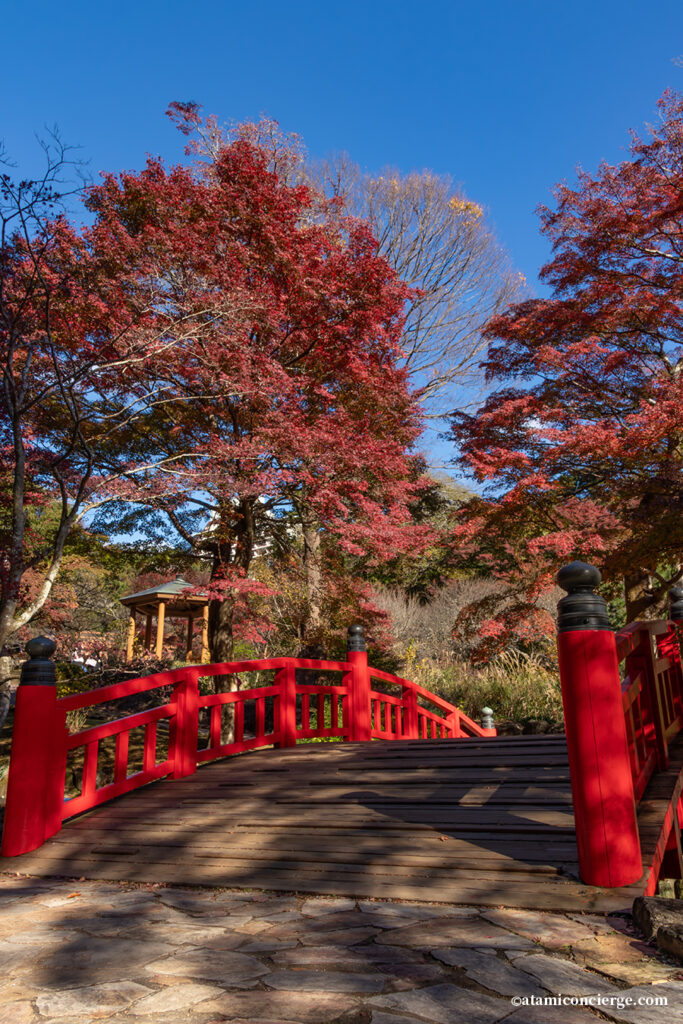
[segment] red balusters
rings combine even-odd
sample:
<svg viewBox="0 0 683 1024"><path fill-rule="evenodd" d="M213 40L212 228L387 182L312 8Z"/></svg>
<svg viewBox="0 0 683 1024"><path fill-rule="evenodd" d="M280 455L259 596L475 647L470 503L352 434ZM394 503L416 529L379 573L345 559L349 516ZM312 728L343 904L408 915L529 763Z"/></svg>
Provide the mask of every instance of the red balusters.
<svg viewBox="0 0 683 1024"><path fill-rule="evenodd" d="M558 650L576 829L580 873L584 883L612 887L631 884L642 876L642 863L615 638L610 628L604 600L592 592L601 580L598 570L584 563L576 562L559 571L558 582L569 594L559 602Z"/></svg>
<svg viewBox="0 0 683 1024"><path fill-rule="evenodd" d="M115 759L114 782L119 783L123 781L127 778L128 764L129 740L130 733L127 731L116 734L115 747Z"/></svg>

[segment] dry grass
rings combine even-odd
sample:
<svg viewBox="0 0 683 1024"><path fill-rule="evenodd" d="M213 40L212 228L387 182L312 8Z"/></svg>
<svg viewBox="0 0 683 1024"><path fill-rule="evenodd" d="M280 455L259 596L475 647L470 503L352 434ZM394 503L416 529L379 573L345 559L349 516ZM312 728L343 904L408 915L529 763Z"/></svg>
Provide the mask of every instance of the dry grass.
<svg viewBox="0 0 683 1024"><path fill-rule="evenodd" d="M562 722L563 718L559 675L544 664L540 658L518 652L508 652L485 666L475 668L463 661L439 659L406 660L404 675L454 704L478 722L484 706L492 707L495 721L513 720L519 722L542 719L554 724Z"/></svg>

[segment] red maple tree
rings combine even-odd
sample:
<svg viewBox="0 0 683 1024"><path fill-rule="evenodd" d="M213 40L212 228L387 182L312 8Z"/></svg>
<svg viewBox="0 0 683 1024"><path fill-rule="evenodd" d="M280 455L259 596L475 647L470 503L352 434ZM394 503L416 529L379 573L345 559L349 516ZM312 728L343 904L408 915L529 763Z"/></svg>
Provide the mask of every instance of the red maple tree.
<svg viewBox="0 0 683 1024"><path fill-rule="evenodd" d="M554 256L540 276L553 287L552 297L520 303L490 323L486 370L489 381L498 385L475 415L456 414L452 431L461 453L461 463L480 480L491 482L488 494L473 500L455 531L459 553L506 582L506 605L484 623L484 633L498 645L520 631L530 639L553 628L549 616L533 610L537 596L550 584L559 565L576 558L596 562L611 583L624 582L628 619L656 615L663 607L667 589L682 576L683 531L683 98L667 93L659 103L661 118L646 140L633 135L630 159L614 167L603 164L594 176L581 172L576 187L558 186L555 209L541 208L542 231L552 242Z"/></svg>
<svg viewBox="0 0 683 1024"><path fill-rule="evenodd" d="M256 546L291 527L301 530L309 589L310 621L304 639L314 639L319 617L321 536L333 537L344 551L381 558L419 543L424 531L412 526L408 506L421 482L415 479L411 447L419 431L417 406L397 365L406 289L377 251L377 243L364 224L344 217L302 185L292 184L272 166L267 148L242 137L217 141L210 159L168 169L153 159L140 174L109 176L89 194L88 204L97 217L94 233L111 252L127 254L153 289L155 311L171 322L193 322L192 336L147 360L157 389L175 399L151 408L127 441L132 462L151 449L166 462L191 451L175 469L150 473L138 498L150 512L136 517L158 534L172 531L194 549L211 555L210 647L213 660L228 660L232 653L234 619L241 599L259 589L248 574ZM196 106L176 104L172 111L186 135L205 128Z"/></svg>
<svg viewBox="0 0 683 1024"><path fill-rule="evenodd" d="M0 400L0 477L3 483L0 511L0 647L42 609L53 591L69 536L85 517L108 502L133 498L145 480L184 455L177 451L169 458L152 447L131 454L129 441L138 421L173 397L158 387L153 367L157 358L165 357L174 346L181 346L190 327L184 318L156 303L150 285L155 266L141 261L141 250L134 254L110 246L99 228L76 229L59 207L64 195L60 181L67 161L57 139L55 148L47 147L48 163L43 179L16 182L7 174L0 175L0 370L3 379Z"/></svg>

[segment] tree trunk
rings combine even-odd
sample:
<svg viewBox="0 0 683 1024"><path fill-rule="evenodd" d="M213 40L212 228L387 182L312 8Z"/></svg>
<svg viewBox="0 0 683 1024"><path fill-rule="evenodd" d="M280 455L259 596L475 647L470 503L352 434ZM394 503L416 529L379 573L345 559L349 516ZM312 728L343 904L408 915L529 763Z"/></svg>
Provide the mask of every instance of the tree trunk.
<svg viewBox="0 0 683 1024"><path fill-rule="evenodd" d="M233 660L234 648L233 623L234 611L234 602L231 597L227 597L223 600L210 600L209 605L209 620L208 627L210 659L212 663L228 662Z"/></svg>
<svg viewBox="0 0 683 1024"><path fill-rule="evenodd" d="M237 567L247 573L251 562L255 536L253 502L249 499L221 510L221 520L218 529L225 539L219 537L215 539L211 580L224 578L227 570ZM236 605L236 594L228 592L222 600L209 600L208 637L211 663L231 662L234 658L234 620ZM234 706L228 706L222 711L221 742L225 744L234 741ZM234 692L239 689L239 683L234 675L212 677L213 693Z"/></svg>
<svg viewBox="0 0 683 1024"><path fill-rule="evenodd" d="M641 620L655 619L659 617L659 611L653 589L650 575L644 570L637 570L627 575L624 580L624 585L626 608L626 617L628 623Z"/></svg>
<svg viewBox="0 0 683 1024"><path fill-rule="evenodd" d="M320 643L322 632L322 618L323 584L321 558L321 537L317 520L311 516L302 517L303 543L303 556L306 584L306 615L303 625L303 641L305 645Z"/></svg>
<svg viewBox="0 0 683 1024"><path fill-rule="evenodd" d="M234 637L233 633L234 599L229 596L222 600L210 600L209 605L209 620L208 624L210 659L211 663L232 662L234 654ZM222 709L221 720L221 744L231 743L235 738L234 717L234 706L228 705ZM235 675L217 675L211 677L211 685L214 693L234 692L240 687Z"/></svg>

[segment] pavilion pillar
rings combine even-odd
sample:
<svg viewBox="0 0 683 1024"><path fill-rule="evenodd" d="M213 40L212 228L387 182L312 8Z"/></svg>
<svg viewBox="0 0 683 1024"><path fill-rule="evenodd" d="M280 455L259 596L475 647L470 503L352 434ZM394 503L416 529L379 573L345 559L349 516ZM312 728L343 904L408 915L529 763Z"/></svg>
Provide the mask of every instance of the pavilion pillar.
<svg viewBox="0 0 683 1024"><path fill-rule="evenodd" d="M201 663L205 664L209 663L210 655L208 637L209 610L208 603L202 608L202 636L201 659Z"/></svg>
<svg viewBox="0 0 683 1024"><path fill-rule="evenodd" d="M163 645L166 601L159 601L157 616L156 652L155 650L157 659L161 659L163 651Z"/></svg>
<svg viewBox="0 0 683 1024"><path fill-rule="evenodd" d="M151 650L152 632L152 618L153 618L151 613L147 613L146 617L145 632L144 645L146 650Z"/></svg>
<svg viewBox="0 0 683 1024"><path fill-rule="evenodd" d="M186 663L192 661L192 645L193 639L194 617L189 614L187 624L186 658L185 656Z"/></svg>
<svg viewBox="0 0 683 1024"><path fill-rule="evenodd" d="M128 628L126 654L126 663L128 663L132 660L133 656L136 627L135 610L131 606Z"/></svg>

